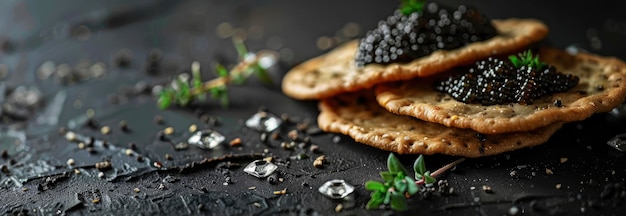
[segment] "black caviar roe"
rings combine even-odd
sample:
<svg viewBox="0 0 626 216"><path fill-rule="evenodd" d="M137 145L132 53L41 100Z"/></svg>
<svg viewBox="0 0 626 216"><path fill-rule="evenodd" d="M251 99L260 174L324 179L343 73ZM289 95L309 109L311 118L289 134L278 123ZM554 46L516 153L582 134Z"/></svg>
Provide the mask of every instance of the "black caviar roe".
<svg viewBox="0 0 626 216"><path fill-rule="evenodd" d="M517 68L507 61L495 58L489 58L485 60L478 61L468 69L466 67L466 73L454 75L443 81L437 83L435 88L439 91L444 92L459 101L467 103L478 103L484 105L491 105L512 103L527 104L532 104L535 99L555 93L567 91L578 84L579 78L570 74L564 74L557 72L556 68L552 66L548 66L538 70L534 67L522 66Z"/></svg>
<svg viewBox="0 0 626 216"><path fill-rule="evenodd" d="M437 50L442 49L448 50L458 48L472 42L485 40L497 35L497 29L491 24L491 20L476 9L462 5L456 8L448 7L434 3L425 4L423 11L404 15L399 9L385 20L380 21L377 28L369 31L360 41L355 60L357 66L363 66L370 63L387 64L398 62L409 62L417 58L428 55Z"/></svg>

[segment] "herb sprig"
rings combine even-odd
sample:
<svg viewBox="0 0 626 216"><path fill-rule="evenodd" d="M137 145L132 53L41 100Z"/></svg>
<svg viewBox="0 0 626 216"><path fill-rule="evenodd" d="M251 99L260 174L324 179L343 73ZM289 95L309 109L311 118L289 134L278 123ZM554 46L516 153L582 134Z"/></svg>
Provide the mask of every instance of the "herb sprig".
<svg viewBox="0 0 626 216"><path fill-rule="evenodd" d="M409 15L414 12L418 12L422 11L425 1L426 0L401 0L401 4L400 8L401 12L405 15Z"/></svg>
<svg viewBox="0 0 626 216"><path fill-rule="evenodd" d="M226 107L229 103L228 92L228 86L232 84L239 85L243 84L250 76L255 75L263 82L267 84L271 84L273 79L268 75L266 66L262 65L260 62L262 58L266 57L271 54L262 52L256 53L250 53L243 41L234 39L233 42L238 54L239 59L239 63L229 70L221 64L217 63L215 67L217 78L203 82L201 76L199 62L193 62L191 66L192 77L190 82L187 74L182 74L176 77L173 82L159 93L157 103L159 108L166 109L173 104L181 106L186 106L195 100L202 101L206 100L206 93L210 94L211 98L219 100L222 106Z"/></svg>
<svg viewBox="0 0 626 216"><path fill-rule="evenodd" d="M366 205L366 209L374 209L378 208L382 205L390 205L391 209L398 211L403 211L408 209L407 201L406 199L417 193L421 185L432 184L436 181L435 177L452 168L464 160L464 158L459 159L431 173L430 171L426 170L425 161L423 155L419 155L413 165L413 169L415 173L414 179L410 177L407 170L393 153L390 153L387 160L388 171L380 172L380 175L384 182L370 180L365 183L365 190L372 191L370 199Z"/></svg>
<svg viewBox="0 0 626 216"><path fill-rule="evenodd" d="M523 66L526 66L534 68L538 70L540 70L547 65L539 60L539 55L534 55L533 56L532 51L528 50L516 55L511 55L508 57L512 64L517 68L519 68Z"/></svg>

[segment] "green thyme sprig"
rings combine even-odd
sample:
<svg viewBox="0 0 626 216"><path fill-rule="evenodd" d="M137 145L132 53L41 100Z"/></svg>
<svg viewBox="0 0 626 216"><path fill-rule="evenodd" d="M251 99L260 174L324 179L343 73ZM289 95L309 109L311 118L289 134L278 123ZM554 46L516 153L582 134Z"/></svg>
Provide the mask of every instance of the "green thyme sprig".
<svg viewBox="0 0 626 216"><path fill-rule="evenodd" d="M422 11L425 1L426 0L401 0L401 4L400 8L401 12L405 15L410 15L411 13L418 12Z"/></svg>
<svg viewBox="0 0 626 216"><path fill-rule="evenodd" d="M533 55L531 51L527 50L517 55L511 55L510 54L509 59L513 65L517 68L524 66L526 66L534 68L538 70L540 70L547 65L539 60L539 55Z"/></svg>
<svg viewBox="0 0 626 216"><path fill-rule="evenodd" d="M157 103L160 109L166 109L173 104L181 106L185 106L195 100L204 101L208 92L212 98L219 100L224 107L228 106L229 102L228 93L228 86L232 84L239 85L243 84L250 76L255 75L263 82L267 84L272 84L271 78L266 71L268 70L259 63L263 53L250 53L242 40L233 40L236 49L239 57L239 63L230 70L221 64L217 63L215 67L217 78L203 82L200 74L200 64L194 61L191 68L192 78L190 82L187 75L182 74L177 76L172 84L166 87L159 93Z"/></svg>
<svg viewBox="0 0 626 216"><path fill-rule="evenodd" d="M432 173L426 169L423 155L419 155L413 165L413 169L415 173L415 177L411 178L404 166L393 153L390 153L387 160L388 171L381 172L380 175L384 182L370 180L365 183L365 190L372 191L370 199L366 205L366 209L374 209L378 208L382 205L390 205L391 209L398 211L403 211L408 209L407 201L406 199L417 193L420 185L431 184L436 181L435 177L452 168L465 159L463 158L459 159L439 169Z"/></svg>

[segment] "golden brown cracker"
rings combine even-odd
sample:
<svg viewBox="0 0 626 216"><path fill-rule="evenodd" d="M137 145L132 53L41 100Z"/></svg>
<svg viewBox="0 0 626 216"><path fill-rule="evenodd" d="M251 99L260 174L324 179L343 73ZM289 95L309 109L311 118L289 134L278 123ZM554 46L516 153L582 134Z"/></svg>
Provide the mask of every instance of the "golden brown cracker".
<svg viewBox="0 0 626 216"><path fill-rule="evenodd" d="M442 125L423 121L412 117L393 114L378 105L372 93L359 93L344 94L333 98L321 100L319 106L321 112L318 118L319 127L325 131L345 134L350 136L357 141L377 148L402 154L440 154L469 157L478 157L497 154L508 151L537 145L546 142L552 134L558 130L563 124L557 123L533 131L490 135L483 135L471 130L446 127Z"/></svg>
<svg viewBox="0 0 626 216"><path fill-rule="evenodd" d="M385 66L377 64L369 64L363 67L357 67L354 62L358 41L351 41L326 54L307 61L295 67L286 74L282 82L282 89L285 94L296 99L318 99L325 98L342 93L371 87L379 83L391 81L406 80L416 77L428 76L440 72L445 71L458 65L470 64L475 61L492 55L512 53L520 50L535 42L542 40L547 35L548 29L542 22L532 19L509 19L505 20L494 20L493 24L498 30L498 35L486 41L476 42L454 50L438 50L427 56L416 59L409 63L396 63Z"/></svg>
<svg viewBox="0 0 626 216"><path fill-rule="evenodd" d="M580 78L579 84L566 92L558 93L535 100L532 105L515 104L483 106L479 104L467 104L455 100L447 94L439 92L434 89L434 78L424 79L416 79L409 81L385 84L376 87L377 101L392 113L413 116L423 120L437 123L452 127L472 129L481 133L491 134L533 130L542 127L558 122L567 122L583 120L595 113L608 111L622 103L626 97L626 64L618 59L581 52L571 55L563 51L555 49L541 49L540 58L547 63L556 67L559 72L576 75ZM561 100L561 108L555 105L555 100Z"/></svg>

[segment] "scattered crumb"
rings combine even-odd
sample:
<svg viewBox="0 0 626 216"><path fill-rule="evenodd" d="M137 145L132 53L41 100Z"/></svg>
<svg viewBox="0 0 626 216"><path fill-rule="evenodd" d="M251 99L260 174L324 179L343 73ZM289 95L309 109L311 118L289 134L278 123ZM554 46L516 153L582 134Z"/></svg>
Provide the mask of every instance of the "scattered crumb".
<svg viewBox="0 0 626 216"><path fill-rule="evenodd" d="M556 189L560 189L562 186L562 184L556 184L555 187Z"/></svg>
<svg viewBox="0 0 626 216"><path fill-rule="evenodd" d="M256 202L253 203L253 204L255 207L260 208L261 206L261 204Z"/></svg>
<svg viewBox="0 0 626 216"><path fill-rule="evenodd" d="M173 158L174 157L170 154L166 153L165 155L165 159L168 160L172 160Z"/></svg>
<svg viewBox="0 0 626 216"><path fill-rule="evenodd" d="M131 156L133 154L133 150L131 149L126 149L125 152L126 155Z"/></svg>
<svg viewBox="0 0 626 216"><path fill-rule="evenodd" d="M109 126L103 126L100 130L100 132L104 135L105 135L109 134L111 130Z"/></svg>
<svg viewBox="0 0 626 216"><path fill-rule="evenodd" d="M564 163L567 162L568 158L562 157L564 158L560 158L560 163Z"/></svg>
<svg viewBox="0 0 626 216"><path fill-rule="evenodd" d="M92 202L92 203L96 204L100 202L100 199L96 198L97 199L93 199Z"/></svg>
<svg viewBox="0 0 626 216"><path fill-rule="evenodd" d="M276 195L283 195L287 193L287 189L285 187L285 189L278 191L274 191L273 194Z"/></svg>
<svg viewBox="0 0 626 216"><path fill-rule="evenodd" d="M139 188L135 188L132 190L136 193L139 193L140 191L140 189Z"/></svg>
<svg viewBox="0 0 626 216"><path fill-rule="evenodd" d="M545 172L547 175L552 175L553 173L553 171L551 169L547 168L546 167Z"/></svg>
<svg viewBox="0 0 626 216"><path fill-rule="evenodd" d="M196 124L191 124L188 129L189 131L189 132L193 133L197 131L198 128Z"/></svg>
<svg viewBox="0 0 626 216"><path fill-rule="evenodd" d="M337 204L335 208L335 212L341 212L343 210L343 206L342 203L338 203L340 204Z"/></svg>
<svg viewBox="0 0 626 216"><path fill-rule="evenodd" d="M325 155L320 155L322 156L317 157L314 161L313 163L314 167L319 168L321 168L324 164L326 160Z"/></svg>
<svg viewBox="0 0 626 216"><path fill-rule="evenodd" d="M254 186L252 186L247 189L251 190L255 190L257 188Z"/></svg>
<svg viewBox="0 0 626 216"><path fill-rule="evenodd" d="M490 186L484 185L482 186L482 190L486 192L487 193L493 193L492 188Z"/></svg>
<svg viewBox="0 0 626 216"><path fill-rule="evenodd" d="M75 160L71 158L69 159L68 159L66 163L67 163L68 166L73 166L75 164Z"/></svg>
<svg viewBox="0 0 626 216"><path fill-rule="evenodd" d="M163 131L165 135L172 135L174 132L174 128L172 127L168 127L163 130Z"/></svg>
<svg viewBox="0 0 626 216"><path fill-rule="evenodd" d="M233 140L229 142L229 145L233 147L238 146L239 146L243 143L242 142L241 138L237 138L233 139Z"/></svg>

